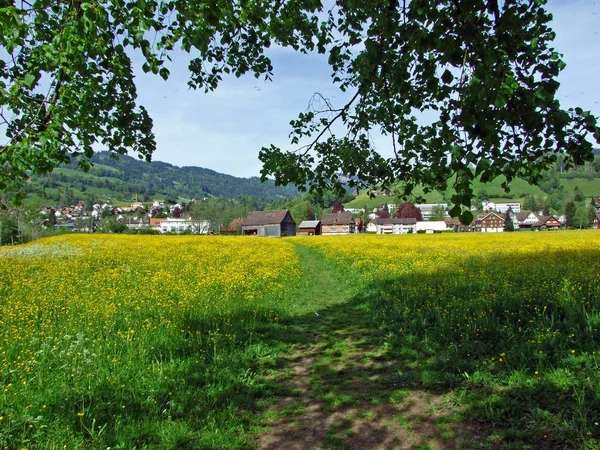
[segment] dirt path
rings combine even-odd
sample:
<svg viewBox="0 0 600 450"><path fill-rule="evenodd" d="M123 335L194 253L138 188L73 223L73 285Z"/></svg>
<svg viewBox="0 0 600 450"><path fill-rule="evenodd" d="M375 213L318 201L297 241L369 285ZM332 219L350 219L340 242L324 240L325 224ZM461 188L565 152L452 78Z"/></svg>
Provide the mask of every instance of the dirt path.
<svg viewBox="0 0 600 450"><path fill-rule="evenodd" d="M310 449L325 448L348 449L441 449L470 448L477 431L475 426L464 423L448 392L434 392L423 389L413 382L408 383L402 373L411 369L404 366L390 353L384 335L361 305L359 295L353 282L333 268L329 267L309 249L298 247L299 255L306 272L297 296L298 304L307 308L313 304L315 310L301 314L289 324L295 338L287 353L277 360L270 379L289 394L282 396L266 412L268 431L257 438L258 447L262 449Z"/></svg>

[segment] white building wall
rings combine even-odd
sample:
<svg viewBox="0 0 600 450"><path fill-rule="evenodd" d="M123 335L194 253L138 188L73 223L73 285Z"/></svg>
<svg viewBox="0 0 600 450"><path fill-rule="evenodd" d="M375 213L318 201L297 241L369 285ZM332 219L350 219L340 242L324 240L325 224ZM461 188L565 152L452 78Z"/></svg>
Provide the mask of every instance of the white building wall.
<svg viewBox="0 0 600 450"><path fill-rule="evenodd" d="M180 233L190 229L194 233L207 234L209 229L209 222L205 221L199 222L192 221L188 219L174 218L168 218L160 222L159 231L163 233L175 232ZM198 226L200 230L197 229Z"/></svg>
<svg viewBox="0 0 600 450"><path fill-rule="evenodd" d="M503 228L481 228L480 232L489 232L487 233L494 232L502 232L504 231Z"/></svg>
<svg viewBox="0 0 600 450"><path fill-rule="evenodd" d="M447 230L445 221L418 221L416 225L416 231L425 230L443 231Z"/></svg>

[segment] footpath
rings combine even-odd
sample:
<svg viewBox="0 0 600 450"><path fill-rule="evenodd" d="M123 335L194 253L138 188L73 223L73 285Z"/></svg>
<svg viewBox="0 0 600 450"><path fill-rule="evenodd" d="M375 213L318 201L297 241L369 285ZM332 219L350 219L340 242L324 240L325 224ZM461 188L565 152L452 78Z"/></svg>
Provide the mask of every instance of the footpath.
<svg viewBox="0 0 600 450"><path fill-rule="evenodd" d="M264 411L266 432L257 436L258 449L440 449L472 448L476 427L463 423L448 393L438 393L420 389L418 385L403 382L402 371L407 370L391 352L384 332L379 329L366 305L361 302L358 282L323 260L314 250L298 245L297 249L304 272L303 278L293 296L292 315L284 324L289 344L287 351L272 363L267 376L273 384L280 387L276 402Z"/></svg>

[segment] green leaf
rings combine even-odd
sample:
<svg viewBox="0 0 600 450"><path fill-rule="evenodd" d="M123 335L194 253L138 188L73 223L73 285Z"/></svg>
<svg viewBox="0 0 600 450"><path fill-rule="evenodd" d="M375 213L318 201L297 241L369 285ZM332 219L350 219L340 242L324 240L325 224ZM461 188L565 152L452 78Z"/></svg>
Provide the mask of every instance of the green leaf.
<svg viewBox="0 0 600 450"><path fill-rule="evenodd" d="M28 88L30 89L33 88L34 85L36 81L36 77L33 74L29 73L27 74L26 74L23 80L23 85Z"/></svg>
<svg viewBox="0 0 600 450"><path fill-rule="evenodd" d="M459 218L460 222L465 225L470 225L472 222L474 217L472 212L468 210L464 210L460 215Z"/></svg>
<svg viewBox="0 0 600 450"><path fill-rule="evenodd" d="M164 67L163 67L159 69L159 75L165 80L167 80L170 74L169 70Z"/></svg>

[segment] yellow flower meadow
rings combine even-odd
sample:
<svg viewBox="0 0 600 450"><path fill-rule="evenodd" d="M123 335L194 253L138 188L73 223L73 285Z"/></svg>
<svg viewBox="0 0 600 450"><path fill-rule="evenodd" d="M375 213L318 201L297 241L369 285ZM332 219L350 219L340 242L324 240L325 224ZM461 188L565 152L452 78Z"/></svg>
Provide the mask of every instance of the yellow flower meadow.
<svg viewBox="0 0 600 450"><path fill-rule="evenodd" d="M595 353L595 343L600 316L600 232L596 230L581 231L523 232L511 233L446 233L430 235L380 235L335 237L299 237L296 241L318 250L330 261L357 274L356 278L364 284L363 295L368 296L378 318L401 337L407 335L445 348L448 360L459 372L468 367L475 369L481 366L480 361L503 363L499 370L509 367L531 367L532 371L559 364L565 359L582 352Z"/></svg>
<svg viewBox="0 0 600 450"><path fill-rule="evenodd" d="M56 398L45 398L49 389L66 404L77 402L70 416L82 418L91 392L102 385L115 386L126 392L130 383L160 374L178 349L188 345L190 351L203 352L208 346L215 352L209 356L217 359L219 347L236 345L239 322L253 317L273 321L278 317L275 310L299 272L297 256L293 245L283 240L264 240L214 236L163 236L85 235L80 234L47 238L23 246L0 248L0 409L2 424L33 415L29 412L34 396L39 404L32 409L50 413L45 404L56 403ZM193 360L200 361L208 356L199 353Z"/></svg>

